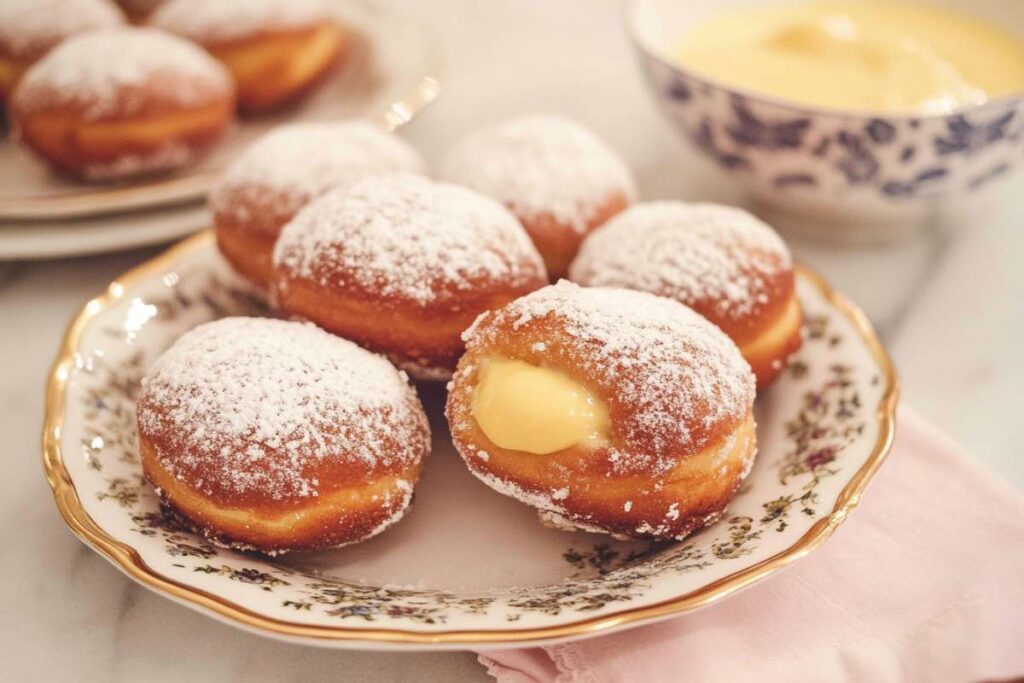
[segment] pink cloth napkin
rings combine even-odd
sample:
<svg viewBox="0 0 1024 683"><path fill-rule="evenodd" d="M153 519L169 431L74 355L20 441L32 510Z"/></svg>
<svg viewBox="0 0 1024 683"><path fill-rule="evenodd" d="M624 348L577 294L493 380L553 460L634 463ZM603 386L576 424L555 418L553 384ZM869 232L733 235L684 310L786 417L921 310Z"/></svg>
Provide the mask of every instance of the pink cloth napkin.
<svg viewBox="0 0 1024 683"><path fill-rule="evenodd" d="M540 648L481 652L480 660L501 683L544 681L596 682L601 681L787 681L974 681L1007 679L1024 675L1024 496L978 464L925 422L903 409L893 453L870 484L858 509L824 546L774 577L709 607L661 623L583 641Z"/></svg>

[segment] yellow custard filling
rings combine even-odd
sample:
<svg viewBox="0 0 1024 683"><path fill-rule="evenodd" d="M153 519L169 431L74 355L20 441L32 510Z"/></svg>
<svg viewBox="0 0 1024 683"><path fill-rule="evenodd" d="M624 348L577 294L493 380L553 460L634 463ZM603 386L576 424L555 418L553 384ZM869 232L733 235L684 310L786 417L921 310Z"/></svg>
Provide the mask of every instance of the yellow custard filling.
<svg viewBox="0 0 1024 683"><path fill-rule="evenodd" d="M490 440L501 448L543 455L581 444L597 445L607 440L609 421L608 412L602 401L584 386L562 372L511 359L491 358L481 364L478 382L473 396L472 413L479 427Z"/></svg>
<svg viewBox="0 0 1024 683"><path fill-rule="evenodd" d="M995 24L931 5L873 0L820 0L816 1L774 3L725 12L695 27L682 41L675 58L683 66L727 84L811 105L885 112L945 112L1024 90L1024 41Z"/></svg>

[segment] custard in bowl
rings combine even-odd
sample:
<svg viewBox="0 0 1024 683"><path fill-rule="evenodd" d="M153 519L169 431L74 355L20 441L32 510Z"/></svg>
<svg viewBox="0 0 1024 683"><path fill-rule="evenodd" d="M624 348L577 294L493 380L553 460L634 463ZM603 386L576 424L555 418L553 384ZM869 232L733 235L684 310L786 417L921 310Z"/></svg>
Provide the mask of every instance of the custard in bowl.
<svg viewBox="0 0 1024 683"><path fill-rule="evenodd" d="M781 0L777 2L734 0L714 4L633 0L626 16L641 64L664 112L686 137L747 189L759 211L782 228L846 242L884 242L910 234L949 200L962 200L1015 168L1024 152L1024 12L1015 1L1004 0L915 3L904 0Z"/></svg>

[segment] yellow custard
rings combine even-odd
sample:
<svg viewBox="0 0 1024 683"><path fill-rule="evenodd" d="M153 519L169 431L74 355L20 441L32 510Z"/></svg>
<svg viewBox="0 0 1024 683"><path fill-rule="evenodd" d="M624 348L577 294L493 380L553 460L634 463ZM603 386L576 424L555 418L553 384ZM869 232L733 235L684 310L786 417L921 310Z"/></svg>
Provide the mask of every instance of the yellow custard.
<svg viewBox="0 0 1024 683"><path fill-rule="evenodd" d="M913 112L942 113L1024 90L1024 41L996 25L935 6L875 0L822 0L818 1L772 3L725 12L697 26L683 39L676 57L681 65L722 83L811 105L883 112Z"/></svg>
<svg viewBox="0 0 1024 683"><path fill-rule="evenodd" d="M536 454L547 454L580 444L597 445L606 439L608 431L608 413L603 403L581 384L559 371L535 366L519 360L492 358L482 363L474 395L472 409L475 420L488 439L502 448Z"/></svg>

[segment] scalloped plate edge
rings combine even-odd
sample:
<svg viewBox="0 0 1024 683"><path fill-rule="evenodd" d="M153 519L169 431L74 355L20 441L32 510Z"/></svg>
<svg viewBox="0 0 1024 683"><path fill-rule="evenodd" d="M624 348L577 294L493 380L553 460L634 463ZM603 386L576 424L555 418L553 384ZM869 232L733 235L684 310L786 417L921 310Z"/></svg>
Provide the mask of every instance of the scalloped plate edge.
<svg viewBox="0 0 1024 683"><path fill-rule="evenodd" d="M490 649L551 643L582 638L655 621L707 606L774 574L822 545L856 508L867 485L889 453L895 436L899 381L891 361L866 316L854 303L832 288L823 277L801 263L796 268L852 323L880 368L886 385L876 410L879 432L870 455L838 496L834 508L788 548L760 562L681 596L653 604L559 625L522 629L436 631L428 633L401 629L310 626L266 617L214 594L172 580L151 569L133 548L111 537L85 512L63 460L60 442L65 409L67 382L81 335L93 318L120 300L132 286L169 267L188 254L212 245L213 233L207 230L186 240L117 278L102 294L86 303L69 325L48 378L42 444L43 466L60 514L73 533L135 581L167 597L230 624L261 635L319 646L403 650L455 650L478 646Z"/></svg>

